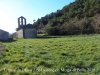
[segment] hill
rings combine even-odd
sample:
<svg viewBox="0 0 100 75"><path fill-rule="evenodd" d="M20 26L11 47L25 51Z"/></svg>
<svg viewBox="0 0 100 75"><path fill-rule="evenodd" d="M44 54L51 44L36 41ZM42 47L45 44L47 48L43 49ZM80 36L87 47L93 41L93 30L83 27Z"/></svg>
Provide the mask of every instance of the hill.
<svg viewBox="0 0 100 75"><path fill-rule="evenodd" d="M45 16L39 19L35 22L34 23L33 25L35 25L39 28L37 29L44 29L47 34L52 35L65 35L80 34L96 34L100 33L100 0L75 0L75 2L68 4L70 5L65 6L60 10L55 11L57 12L53 12L49 14L48 14Z"/></svg>

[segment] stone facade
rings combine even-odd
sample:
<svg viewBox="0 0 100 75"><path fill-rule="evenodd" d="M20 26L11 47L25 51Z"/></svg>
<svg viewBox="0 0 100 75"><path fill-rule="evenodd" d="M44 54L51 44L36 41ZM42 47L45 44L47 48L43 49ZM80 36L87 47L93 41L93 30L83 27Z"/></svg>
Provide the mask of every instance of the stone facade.
<svg viewBox="0 0 100 75"><path fill-rule="evenodd" d="M35 27L31 24L26 24L26 19L22 16L18 18L18 26L16 34L17 32L17 38L33 38L37 37L37 31L36 27Z"/></svg>
<svg viewBox="0 0 100 75"><path fill-rule="evenodd" d="M21 29L17 31L16 34L17 34L17 38L23 38L23 29Z"/></svg>
<svg viewBox="0 0 100 75"><path fill-rule="evenodd" d="M27 38L32 38L37 37L37 32L36 28L28 28L30 29L25 29L24 32L25 33L24 37Z"/></svg>
<svg viewBox="0 0 100 75"><path fill-rule="evenodd" d="M0 40L5 41L9 39L9 32L7 32L3 30L0 29Z"/></svg>

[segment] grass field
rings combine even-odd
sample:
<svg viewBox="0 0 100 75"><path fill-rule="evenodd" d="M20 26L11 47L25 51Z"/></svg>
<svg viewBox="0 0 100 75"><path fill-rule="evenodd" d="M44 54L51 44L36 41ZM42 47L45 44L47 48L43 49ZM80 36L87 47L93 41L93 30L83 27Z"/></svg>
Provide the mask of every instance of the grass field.
<svg viewBox="0 0 100 75"><path fill-rule="evenodd" d="M77 36L62 36L50 37L44 36L46 37L41 37L33 39L19 39L15 41L9 42L3 42L4 47L5 45L6 50L5 50L6 52L0 60L0 75L67 75L100 75L100 35L79 35Z"/></svg>

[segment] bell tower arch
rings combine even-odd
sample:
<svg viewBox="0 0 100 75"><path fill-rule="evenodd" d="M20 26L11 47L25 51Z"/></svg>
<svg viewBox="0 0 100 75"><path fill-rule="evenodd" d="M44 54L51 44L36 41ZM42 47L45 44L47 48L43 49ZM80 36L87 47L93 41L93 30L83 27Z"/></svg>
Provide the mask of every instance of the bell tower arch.
<svg viewBox="0 0 100 75"><path fill-rule="evenodd" d="M18 18L18 28L23 27L23 25L26 25L26 18L25 18L22 16Z"/></svg>

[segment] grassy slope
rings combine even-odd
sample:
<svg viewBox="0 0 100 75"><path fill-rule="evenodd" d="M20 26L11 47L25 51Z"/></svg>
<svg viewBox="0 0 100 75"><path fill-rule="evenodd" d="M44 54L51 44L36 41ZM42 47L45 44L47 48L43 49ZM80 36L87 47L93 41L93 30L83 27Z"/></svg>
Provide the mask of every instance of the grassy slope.
<svg viewBox="0 0 100 75"><path fill-rule="evenodd" d="M5 56L5 47L3 46L1 42L0 43L0 58L1 59ZM1 60L0 59L0 66L1 66Z"/></svg>
<svg viewBox="0 0 100 75"><path fill-rule="evenodd" d="M0 59L1 61L2 66L0 66L0 75L48 75L66 75L66 73L69 75L99 75L100 69L100 35L92 35L86 36L88 35L85 35L81 36L65 36L59 37L53 38L55 37L49 38L45 38L27 39L18 39L17 41L13 42L8 42L2 43L5 45L6 49L6 55L4 58ZM79 70L85 71L83 72L79 72ZM33 72L33 74L31 70L35 71ZM5 68L5 72L4 70ZM24 69L24 73L23 71Z"/></svg>

